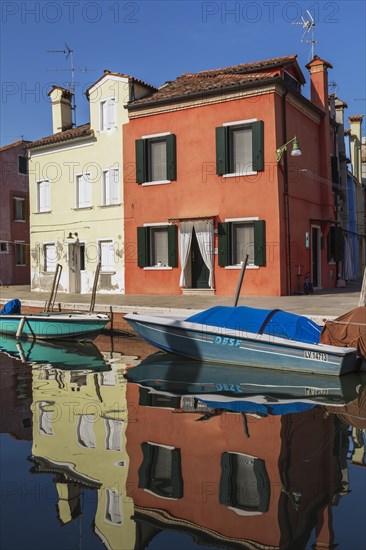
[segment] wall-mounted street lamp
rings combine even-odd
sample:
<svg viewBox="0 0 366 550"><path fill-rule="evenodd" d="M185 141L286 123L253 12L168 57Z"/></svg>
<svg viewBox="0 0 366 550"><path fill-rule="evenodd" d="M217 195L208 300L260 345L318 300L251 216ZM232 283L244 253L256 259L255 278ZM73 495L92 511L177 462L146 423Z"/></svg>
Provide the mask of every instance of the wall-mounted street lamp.
<svg viewBox="0 0 366 550"><path fill-rule="evenodd" d="M293 143L293 147L291 152L291 156L296 157L301 156L302 153L300 149L298 141L296 136L283 145L279 147L276 151L276 157L277 163L280 162L284 152L287 151L287 148L289 144Z"/></svg>
<svg viewBox="0 0 366 550"><path fill-rule="evenodd" d="M69 232L69 233L66 239L64 240L71 241L78 240L78 234L76 231L75 233Z"/></svg>

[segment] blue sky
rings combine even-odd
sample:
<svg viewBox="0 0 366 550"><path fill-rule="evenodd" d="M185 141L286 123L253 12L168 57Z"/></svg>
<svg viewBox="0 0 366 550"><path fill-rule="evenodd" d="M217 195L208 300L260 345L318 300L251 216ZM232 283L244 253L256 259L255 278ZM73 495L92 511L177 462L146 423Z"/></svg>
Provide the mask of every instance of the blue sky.
<svg viewBox="0 0 366 550"><path fill-rule="evenodd" d="M303 27L292 24L309 10L315 21L315 53L332 63L334 69L329 71L329 78L338 96L349 104L345 115L365 113L366 96L365 67L366 38L365 33L365 2L361 1L209 1L120 1L116 0L94 1L71 0L49 1L2 1L0 5L1 13L1 145L17 140L23 135L25 139L34 140L52 133L51 110L47 93L53 83L63 85L70 80L70 63L62 53L49 54L47 50L63 50L66 44L74 50L77 88L77 124L89 121L88 104L82 93L90 84L98 79L105 68L132 75L156 86L185 72L194 72L296 53L307 82L303 92L308 95L308 73L304 66L310 59L310 45L301 43Z"/></svg>

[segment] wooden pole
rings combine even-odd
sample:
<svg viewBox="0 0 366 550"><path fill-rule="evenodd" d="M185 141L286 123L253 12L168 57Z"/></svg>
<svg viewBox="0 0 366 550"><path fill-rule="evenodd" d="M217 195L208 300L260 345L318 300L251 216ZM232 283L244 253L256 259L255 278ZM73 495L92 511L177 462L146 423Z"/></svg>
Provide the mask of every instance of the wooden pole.
<svg viewBox="0 0 366 550"><path fill-rule="evenodd" d="M247 254L245 259L242 263L239 279L237 286L234 303L234 307L236 307L238 303L240 293L244 277L249 255Z"/></svg>
<svg viewBox="0 0 366 550"><path fill-rule="evenodd" d="M57 264L55 272L52 286L50 296L48 300L45 305L44 312L48 312L53 309L54 304L57 293L59 283L62 270L62 266L59 264Z"/></svg>
<svg viewBox="0 0 366 550"><path fill-rule="evenodd" d="M93 312L94 311L97 288L97 287L99 276L101 266L101 262L99 261L97 264L96 269L93 286L90 305L89 312Z"/></svg>
<svg viewBox="0 0 366 550"><path fill-rule="evenodd" d="M364 272L362 285L360 294L359 303L359 307L365 307L366 305L366 267L364 271Z"/></svg>

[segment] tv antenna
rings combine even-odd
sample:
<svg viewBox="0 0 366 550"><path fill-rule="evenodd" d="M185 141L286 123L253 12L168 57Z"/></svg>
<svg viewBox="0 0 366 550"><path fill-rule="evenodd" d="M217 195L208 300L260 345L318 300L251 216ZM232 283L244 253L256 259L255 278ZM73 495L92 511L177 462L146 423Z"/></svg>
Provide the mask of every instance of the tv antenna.
<svg viewBox="0 0 366 550"><path fill-rule="evenodd" d="M301 17L301 21L291 23L295 25L300 25L303 27L304 31L301 39L301 43L311 44L311 49L310 51L311 59L313 59L315 54L315 45L318 41L315 38L315 22L309 10L306 10L308 17L307 21L302 15ZM308 36L311 32L311 37L309 40Z"/></svg>
<svg viewBox="0 0 366 550"><path fill-rule="evenodd" d="M69 71L71 70L71 82L66 83L69 87L72 94L73 126L76 126L76 104L75 81L75 71L86 72L95 70L93 69L83 68L77 69L75 68L74 59L74 50L72 49L65 43L65 50L46 50L46 53L61 53L66 56L66 60L70 59L70 69L48 69L48 70L60 72Z"/></svg>

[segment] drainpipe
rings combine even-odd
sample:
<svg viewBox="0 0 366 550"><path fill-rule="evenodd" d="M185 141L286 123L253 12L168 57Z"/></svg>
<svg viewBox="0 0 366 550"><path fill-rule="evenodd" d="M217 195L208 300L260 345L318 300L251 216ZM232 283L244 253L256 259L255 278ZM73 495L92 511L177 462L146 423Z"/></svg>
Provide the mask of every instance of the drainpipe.
<svg viewBox="0 0 366 550"><path fill-rule="evenodd" d="M285 217L286 247L286 259L287 281L287 295L291 295L292 280L291 279L291 242L290 225L289 190L288 163L287 155L287 151L285 151L283 156L284 162L284 166L283 170L284 176L284 197ZM283 134L283 143L287 143L287 126L286 105L286 101L288 90L286 90L282 98L283 105L282 112Z"/></svg>

